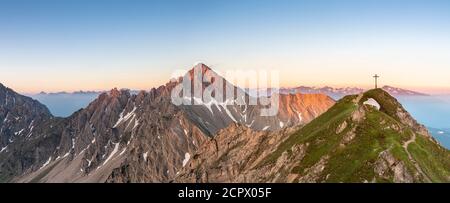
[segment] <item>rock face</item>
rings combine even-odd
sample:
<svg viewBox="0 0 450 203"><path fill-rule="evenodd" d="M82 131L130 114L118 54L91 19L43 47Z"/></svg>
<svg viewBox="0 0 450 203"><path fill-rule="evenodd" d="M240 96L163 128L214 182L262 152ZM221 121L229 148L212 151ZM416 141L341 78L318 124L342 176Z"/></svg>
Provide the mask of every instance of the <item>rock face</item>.
<svg viewBox="0 0 450 203"><path fill-rule="evenodd" d="M375 89L359 95L348 96L344 98L326 112L305 126L298 129L290 128L274 132L256 132L243 126L231 126L219 132L215 138L201 146L186 168L175 178L174 182L306 182L311 183L326 182L450 182L450 152L436 143L423 126L417 123L403 108L397 100L381 89ZM379 110L372 105L364 104L368 99L374 99L380 106Z"/></svg>
<svg viewBox="0 0 450 203"><path fill-rule="evenodd" d="M281 158L272 166L259 169L256 169L266 156L270 155L276 149L279 144L287 139L291 133L300 127L286 128L277 132L263 131L256 131L244 126L234 124L218 132L216 136L201 146L199 150L194 154L192 159L176 178L174 182L212 182L216 183L231 182L275 182L286 175L285 172L290 170L289 163L301 160L305 154L306 146L297 146L292 149L292 153L283 154Z"/></svg>
<svg viewBox="0 0 450 203"><path fill-rule="evenodd" d="M178 169L182 167L182 163L185 153L191 153L196 150L197 146L208 137L192 123L180 109L170 103L170 89L174 84L170 83L165 86L135 95L131 95L128 91L114 89L107 93L102 94L86 108L76 113L62 122L53 124L58 126L57 136L60 140L57 146L52 148L52 153L47 154L46 162L42 163L38 162L26 172L15 177L12 181L19 182L155 182L165 181L176 173Z"/></svg>
<svg viewBox="0 0 450 203"><path fill-rule="evenodd" d="M220 131L231 125L244 125L263 134L293 126L304 125L334 104L334 100L322 95L290 95L280 99L281 112L273 117L261 117L259 113L262 107L258 105L240 105L232 102L223 104L215 101L213 106L202 101L195 105L174 105L171 100L171 92L181 81L172 81L163 86L134 94L127 90L114 89L101 95L85 108L66 118L54 118L44 106L28 98L18 95L7 89L0 92L0 101L2 105L0 111L0 118L4 120L0 137L2 149L0 153L0 182L167 182L171 180L190 163L199 147L206 143ZM203 71L212 71L206 65L198 64ZM18 119L16 124L9 121L21 115L24 120ZM238 87L232 87L237 91L241 91ZM244 98L248 100L249 96L245 94ZM21 106L13 105L14 101Z"/></svg>
<svg viewBox="0 0 450 203"><path fill-rule="evenodd" d="M52 130L44 129L41 126L59 122L59 119L53 118L47 108L38 102L32 99L18 94L12 90L0 84L0 182L6 181L11 175L26 172L29 168L33 166L34 162L40 162L44 163L46 160L35 157L44 156L49 153L49 149L42 147L44 145L55 148L60 139L51 136ZM33 146L33 150L28 149ZM9 161L8 164L4 162Z"/></svg>
<svg viewBox="0 0 450 203"><path fill-rule="evenodd" d="M3 151L7 150L5 147L7 147L9 143L13 143L15 139L18 139L22 137L33 137L32 127L36 126L52 118L51 114L45 106L36 101L24 96L18 94L11 89L7 88L0 84L0 127L1 127L0 131L2 136L0 138L0 148L5 148Z"/></svg>

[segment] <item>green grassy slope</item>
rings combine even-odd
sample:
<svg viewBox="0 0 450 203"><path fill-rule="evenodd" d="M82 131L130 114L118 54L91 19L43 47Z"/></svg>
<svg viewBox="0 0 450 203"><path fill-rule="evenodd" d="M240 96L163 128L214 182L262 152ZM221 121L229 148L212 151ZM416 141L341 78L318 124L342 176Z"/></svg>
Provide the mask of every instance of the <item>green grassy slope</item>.
<svg viewBox="0 0 450 203"><path fill-rule="evenodd" d="M411 180L404 182L450 182L450 152L436 143L427 135L420 134L402 120L397 114L398 109L404 109L397 101L387 93L380 89L376 89L365 93L359 97L355 95L345 97L328 111L289 137L286 141L279 145L278 149L268 156L261 162L260 166L272 164L286 151L288 152L295 145L308 144L306 156L292 168L291 174L297 174L301 177L307 175L312 167L321 160L325 161L324 167L315 182L401 182L405 180L399 180L395 167L404 169L405 173L411 175ZM395 163L389 166L391 168L381 175L374 168L380 168L381 152L387 152L394 157ZM362 104L369 98L375 99L381 106L380 110L368 105ZM362 119L355 119L355 114L363 114Z"/></svg>

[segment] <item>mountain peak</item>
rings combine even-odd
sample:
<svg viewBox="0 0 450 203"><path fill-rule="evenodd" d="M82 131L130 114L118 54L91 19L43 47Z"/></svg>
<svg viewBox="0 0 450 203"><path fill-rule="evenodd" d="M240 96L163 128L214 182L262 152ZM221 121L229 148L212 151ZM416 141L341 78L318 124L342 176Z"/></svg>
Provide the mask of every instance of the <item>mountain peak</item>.
<svg viewBox="0 0 450 203"><path fill-rule="evenodd" d="M202 65L206 66L205 63L204 63L200 61L199 62L195 62L193 65L193 67L197 66L198 65Z"/></svg>
<svg viewBox="0 0 450 203"><path fill-rule="evenodd" d="M381 110L381 111L385 111L388 115L395 115L396 110L401 107L401 104L392 96L385 90L381 88L376 88L378 89L374 89L364 92L360 98L359 103L361 104L369 99L373 99L380 104Z"/></svg>
<svg viewBox="0 0 450 203"><path fill-rule="evenodd" d="M107 95L114 98L121 97L123 95L128 95L130 94L128 89L122 89L114 88L112 89L108 92L102 94Z"/></svg>
<svg viewBox="0 0 450 203"><path fill-rule="evenodd" d="M0 91L9 91L7 90L12 91L11 89L5 86L1 83L0 84Z"/></svg>
<svg viewBox="0 0 450 203"><path fill-rule="evenodd" d="M367 101L371 99L375 100L380 106L380 111L384 113L393 118L399 122L404 124L410 127L416 131L424 135L429 135L429 134L424 125L418 123L404 108L398 100L391 95L385 90L381 88L373 89L366 92L360 97L359 104L362 104Z"/></svg>
<svg viewBox="0 0 450 203"><path fill-rule="evenodd" d="M414 96L428 96L430 95L418 92L405 89L393 87L391 86L386 85L381 88L382 89L390 93L390 94L397 95L402 95L407 96L409 95Z"/></svg>
<svg viewBox="0 0 450 203"><path fill-rule="evenodd" d="M4 86L1 82L0 85L0 93L3 93L16 95L18 93L16 92L12 89L6 86Z"/></svg>
<svg viewBox="0 0 450 203"><path fill-rule="evenodd" d="M195 63L194 65L188 72L192 77L193 75L195 70L200 69L201 69L202 72L200 73L204 74L209 71L214 71L211 68L203 63L199 62L200 63Z"/></svg>
<svg viewBox="0 0 450 203"><path fill-rule="evenodd" d="M112 88L114 89L110 90L109 95L114 96L112 97L116 97L120 95L120 91L116 88Z"/></svg>

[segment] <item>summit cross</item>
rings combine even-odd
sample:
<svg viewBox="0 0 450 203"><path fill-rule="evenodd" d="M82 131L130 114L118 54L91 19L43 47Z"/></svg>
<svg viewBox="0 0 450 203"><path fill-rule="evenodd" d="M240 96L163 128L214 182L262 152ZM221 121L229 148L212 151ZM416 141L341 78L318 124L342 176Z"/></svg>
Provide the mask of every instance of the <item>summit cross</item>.
<svg viewBox="0 0 450 203"><path fill-rule="evenodd" d="M379 88L378 87L378 79L380 76L379 77L376 73L373 77L375 78L375 89Z"/></svg>

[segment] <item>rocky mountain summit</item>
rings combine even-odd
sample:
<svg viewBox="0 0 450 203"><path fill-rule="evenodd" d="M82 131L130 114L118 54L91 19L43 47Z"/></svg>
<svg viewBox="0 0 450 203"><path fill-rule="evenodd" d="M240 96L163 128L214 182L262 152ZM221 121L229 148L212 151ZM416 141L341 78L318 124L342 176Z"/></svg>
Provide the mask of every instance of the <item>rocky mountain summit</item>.
<svg viewBox="0 0 450 203"><path fill-rule="evenodd" d="M0 135L2 150L0 154L0 182L169 182L190 162L198 148L216 136L217 132L231 125L244 125L255 131L270 132L294 126L304 125L324 112L335 103L332 99L323 95L292 95L280 97L280 113L271 117L261 117L259 113L263 107L259 105L244 105L233 102L225 103L218 101L206 102L194 97L190 98L191 102L197 101L196 105L174 105L171 100L171 92L183 81L171 81L165 85L135 94L127 90L113 90L103 93L85 108L66 118L54 118L44 106L33 100L18 94L2 86L0 101L5 105L0 106L0 119L4 120ZM206 71L213 71L203 64L195 66ZM15 119L20 115L25 120L18 119L9 125L10 119ZM244 98L248 100L250 95L244 94ZM238 88L233 86L236 91L243 91Z"/></svg>

